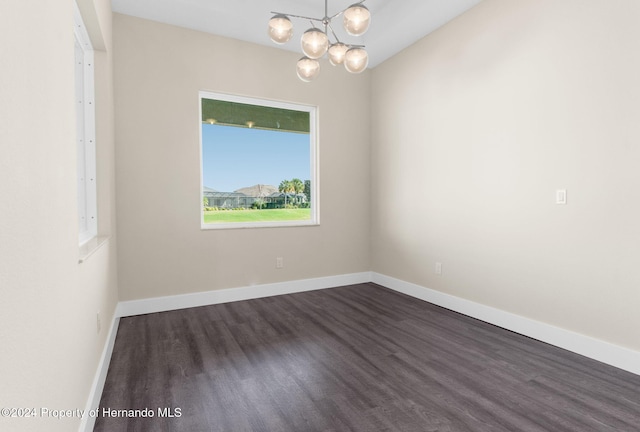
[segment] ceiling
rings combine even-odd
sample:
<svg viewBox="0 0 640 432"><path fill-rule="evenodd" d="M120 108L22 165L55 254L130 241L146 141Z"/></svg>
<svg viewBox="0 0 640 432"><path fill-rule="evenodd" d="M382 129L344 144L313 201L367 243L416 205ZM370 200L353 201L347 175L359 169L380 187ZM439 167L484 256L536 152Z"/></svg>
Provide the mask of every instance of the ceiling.
<svg viewBox="0 0 640 432"><path fill-rule="evenodd" d="M320 0L111 0L113 12L120 13L273 47L300 52L299 36L312 24L302 19L292 19L294 26L294 37L284 45L273 44L267 34L267 24L274 12L320 18L324 17L324 2ZM348 36L341 25L332 25L338 36L344 43L364 44L369 54L369 68L374 67L480 2L480 0L366 0L365 4L372 13L371 25L367 33L359 38ZM358 0L328 0L328 15L332 16Z"/></svg>

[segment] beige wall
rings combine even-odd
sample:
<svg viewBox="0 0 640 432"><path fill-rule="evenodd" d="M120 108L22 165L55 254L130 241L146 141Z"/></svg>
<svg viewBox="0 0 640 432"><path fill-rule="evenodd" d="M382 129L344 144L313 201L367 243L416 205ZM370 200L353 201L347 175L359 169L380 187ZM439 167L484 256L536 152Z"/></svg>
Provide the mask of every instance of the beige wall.
<svg viewBox="0 0 640 432"><path fill-rule="evenodd" d="M372 71L372 152L372 270L636 350L640 349L640 187L640 84L640 26L640 3L635 0L520 0L485 0L478 6ZM555 189L568 189L568 206L555 205ZM443 276L434 275L434 263L442 262Z"/></svg>
<svg viewBox="0 0 640 432"><path fill-rule="evenodd" d="M106 51L96 55L97 97L97 142L100 160L98 178L100 186L100 233L112 236L107 243L83 264L78 264L78 249L74 82L73 1L50 2L2 2L0 12L0 294L0 407L27 407L59 409L84 409L117 300L114 224L115 219L114 196L111 78L111 16L109 0L82 0L83 13L93 14L94 35L101 39ZM9 419L1 417L0 430L23 431L68 431L77 429L80 420L24 419ZM100 311L102 318L102 331L97 334L96 315Z"/></svg>
<svg viewBox="0 0 640 432"><path fill-rule="evenodd" d="M300 82L295 75L296 54L122 15L114 14L116 149L120 292L122 300L146 298L366 271L370 268L369 255L369 74L354 76L325 64L319 78L311 85ZM320 127L320 227L214 230L200 230L200 193L198 93L204 90L315 105L319 107ZM284 258L285 269L275 269L276 255Z"/></svg>

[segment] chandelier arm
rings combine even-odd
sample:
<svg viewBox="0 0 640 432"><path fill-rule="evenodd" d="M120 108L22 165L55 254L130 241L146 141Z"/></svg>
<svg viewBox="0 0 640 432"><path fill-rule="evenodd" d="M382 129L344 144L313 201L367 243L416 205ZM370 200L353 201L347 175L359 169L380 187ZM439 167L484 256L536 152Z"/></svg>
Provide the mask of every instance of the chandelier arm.
<svg viewBox="0 0 640 432"><path fill-rule="evenodd" d="M330 23L331 22L327 23L327 27L330 29L333 36L336 40L337 43L339 43L341 42L335 32Z"/></svg>
<svg viewBox="0 0 640 432"><path fill-rule="evenodd" d="M331 20L337 17L343 13L346 9L345 10L337 12L337 13L330 17L327 18L330 20Z"/></svg>
<svg viewBox="0 0 640 432"><path fill-rule="evenodd" d="M271 11L270 13L275 14L279 14L284 15L288 17L298 18L308 20L320 22L324 22L322 18L316 18L298 15L284 13Z"/></svg>

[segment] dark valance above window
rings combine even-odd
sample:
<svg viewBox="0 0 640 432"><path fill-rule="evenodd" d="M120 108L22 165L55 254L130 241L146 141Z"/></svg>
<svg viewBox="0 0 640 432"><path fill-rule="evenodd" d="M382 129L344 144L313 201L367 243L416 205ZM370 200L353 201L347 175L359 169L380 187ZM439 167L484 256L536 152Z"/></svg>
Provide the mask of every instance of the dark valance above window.
<svg viewBox="0 0 640 432"><path fill-rule="evenodd" d="M283 109L218 100L202 98L202 123L218 124L228 126L246 127L258 129L276 130L285 132L310 133L310 118L308 112Z"/></svg>

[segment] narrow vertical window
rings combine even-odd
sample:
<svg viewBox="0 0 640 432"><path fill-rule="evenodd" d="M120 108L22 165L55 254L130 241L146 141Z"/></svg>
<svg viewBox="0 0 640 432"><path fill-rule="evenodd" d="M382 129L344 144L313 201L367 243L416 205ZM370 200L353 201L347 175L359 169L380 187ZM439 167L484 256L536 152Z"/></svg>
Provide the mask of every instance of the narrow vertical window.
<svg viewBox="0 0 640 432"><path fill-rule="evenodd" d="M79 244L82 245L97 235L97 206L96 173L95 113L93 49L88 34L76 4L74 20L75 64L74 72L75 85L76 137L77 159L78 226L79 232Z"/></svg>

